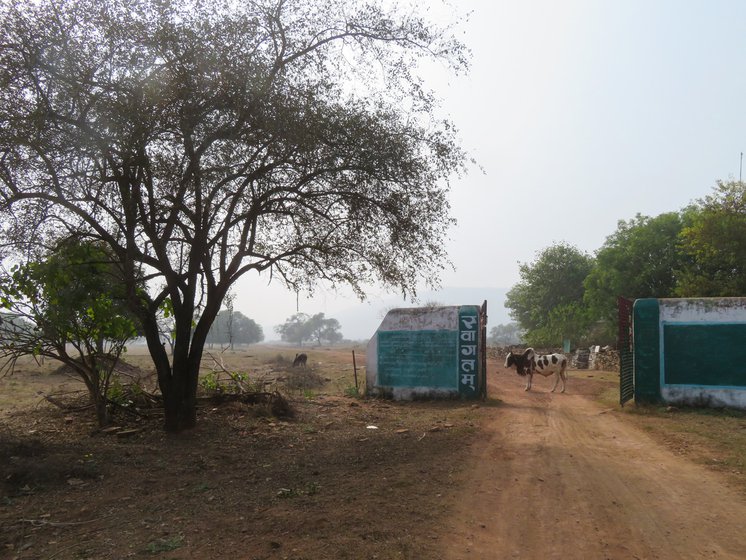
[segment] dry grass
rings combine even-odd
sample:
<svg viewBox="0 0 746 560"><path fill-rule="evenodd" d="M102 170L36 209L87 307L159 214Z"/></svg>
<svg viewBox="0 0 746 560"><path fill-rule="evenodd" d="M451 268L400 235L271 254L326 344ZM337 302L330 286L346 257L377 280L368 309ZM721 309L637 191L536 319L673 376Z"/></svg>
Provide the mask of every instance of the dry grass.
<svg viewBox="0 0 746 560"><path fill-rule="evenodd" d="M604 407L617 408L629 421L634 423L651 435L654 439L677 455L681 455L724 474L738 487L746 493L746 411L727 409L710 409L669 407L664 405L637 405L632 401L619 410L619 389L617 385L600 391L596 398ZM572 371L573 377L618 382L617 372L583 371Z"/></svg>
<svg viewBox="0 0 746 560"><path fill-rule="evenodd" d="M677 454L682 455L725 474L742 489L746 492L746 412L732 409L714 409L680 408L647 405L641 406L632 405L625 408L629 418L636 423L658 441Z"/></svg>
<svg viewBox="0 0 746 560"><path fill-rule="evenodd" d="M222 352L213 349L203 362L202 375L240 373L250 383L268 383L286 392L297 412L291 421L273 418L258 407L239 402L201 406L197 430L176 439L163 435L157 416L132 421L143 430L126 440L99 434L89 413L62 414L37 393L63 386L70 389L83 387L54 372L54 364L44 364L44 370L31 363L16 377L0 378L0 393L7 401L0 405L0 455L11 459L0 466L0 477L7 493L0 497L0 524L5 530L3 545L20 559L54 557L58 560L139 556L211 558L378 558L382 560L440 558L443 543L435 529L447 521L446 497L457 491L469 466L463 462L472 446L479 444L485 413L495 401L477 404L461 402L404 403L348 398L354 377L351 348L303 348L309 356L307 368L291 368L296 348L255 346ZM746 414L730 411L675 410L630 405L618 410L618 376L615 372L571 371L570 381L573 392L601 400L603 406L638 424L669 449L721 471L746 490L744 464L746 445ZM149 380L153 369L144 349L135 347L126 356L127 363ZM364 349L356 348L359 380L364 379Z"/></svg>
<svg viewBox="0 0 746 560"><path fill-rule="evenodd" d="M746 492L746 412L732 409L709 409L645 405L636 405L634 401L619 407L619 372L588 370L570 370L569 375L569 386L578 391L578 380L586 387L582 393L598 401L604 409L618 413L621 417L643 429L660 444L676 454L704 465L723 474L742 491Z"/></svg>
<svg viewBox="0 0 746 560"><path fill-rule="evenodd" d="M99 433L89 412L64 413L44 401L42 406L17 410L0 409L0 455L11 459L0 463L0 547L18 560L145 557L174 558L244 558L248 559L375 558L386 560L440 558L440 534L431 528L445 525L447 495L458 487L465 455L475 442L484 408L464 402L402 403L342 397L338 390L353 382L351 349L303 348L309 356L308 368L291 368L295 349L255 347L215 355L219 368L208 357L203 364L204 378L215 371L241 373L251 382L266 380L279 385L307 377L315 385L288 391L295 414L291 420L265 415L257 406L233 401L200 405L197 429L174 438L163 434L156 413L127 420L140 431L126 438ZM59 377L29 371L2 382L46 379L46 390L55 389ZM129 351L126 362L148 374L150 366L145 352ZM30 391L31 404L41 398Z"/></svg>

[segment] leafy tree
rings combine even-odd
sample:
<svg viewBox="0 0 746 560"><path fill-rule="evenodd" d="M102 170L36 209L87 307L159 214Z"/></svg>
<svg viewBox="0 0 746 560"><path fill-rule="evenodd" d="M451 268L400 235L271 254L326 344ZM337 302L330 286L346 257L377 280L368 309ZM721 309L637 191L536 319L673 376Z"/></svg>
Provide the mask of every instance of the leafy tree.
<svg viewBox="0 0 746 560"><path fill-rule="evenodd" d="M681 214L673 212L653 217L638 215L630 221L620 220L614 233L606 238L604 245L597 251L594 266L584 283L585 289L585 300L592 318L603 321L603 338L614 341L617 322L617 299L620 295L631 299L649 297L670 297L675 296L679 274L686 268L688 260L679 247L679 236L684 225Z"/></svg>
<svg viewBox="0 0 746 560"><path fill-rule="evenodd" d="M436 59L456 71L466 68L465 46L414 14L352 0L248 0L223 4L202 0L43 0L2 3L0 11L0 209L5 217L3 236L21 252L32 250L28 243L69 232L108 246L121 273L129 305L140 319L164 399L166 430L178 431L195 426L198 372L208 332L234 282L248 271L264 272L295 290L311 290L318 281L349 285L362 298L366 284L377 281L410 295L421 279L431 285L446 261L443 239L450 224L447 177L463 170L465 159L449 122L437 119L437 103L418 75L421 58ZM164 307L173 319L173 351L170 356L161 341L158 318ZM140 277L147 281L147 290L138 289Z"/></svg>
<svg viewBox="0 0 746 560"><path fill-rule="evenodd" d="M263 328L254 321L243 314L230 308L221 310L214 321L208 334L207 341L208 345L219 344L228 346L232 349L234 344L250 344L260 342L264 339Z"/></svg>
<svg viewBox="0 0 746 560"><path fill-rule="evenodd" d="M492 344L499 346L507 346L519 344L521 341L523 334L518 323L510 322L512 323L498 325L490 329L489 340Z"/></svg>
<svg viewBox="0 0 746 560"><path fill-rule="evenodd" d="M299 313L292 316L283 324L275 327L276 332L281 335L281 340L301 346L305 342L314 339L319 346L325 341L331 344L339 342L343 339L338 320L332 318L326 319L324 312L311 316L304 313Z"/></svg>
<svg viewBox="0 0 746 560"><path fill-rule="evenodd" d="M240 312L235 312L234 317L234 333L233 340L239 344L252 344L260 342L264 340L263 328L253 320L247 317Z"/></svg>
<svg viewBox="0 0 746 560"><path fill-rule="evenodd" d="M563 339L572 335L577 336L587 328L589 320L582 303L584 292L583 282L593 267L593 258L567 244L557 243L540 252L533 263L524 263L519 265L521 281L510 289L507 295L505 305L510 311L511 315L525 331L524 340L531 345L560 345Z"/></svg>
<svg viewBox="0 0 746 560"><path fill-rule="evenodd" d="M297 313L290 317L284 324L276 326L275 330L281 337L283 341L302 346L304 342L311 339L311 329L310 316L304 313Z"/></svg>
<svg viewBox="0 0 746 560"><path fill-rule="evenodd" d="M588 309L581 300L558 305L550 310L547 322L531 333L530 343L536 345L558 345L567 338L578 346L590 344L589 335L593 321Z"/></svg>
<svg viewBox="0 0 746 560"><path fill-rule="evenodd" d="M110 256L101 246L69 239L59 243L44 260L17 267L0 278L0 295L4 307L12 318L5 315L0 323L0 358L5 359L4 368L10 372L20 356L48 357L64 363L84 382L97 413L99 425L107 425L110 420L107 398L113 371L128 341L137 335L136 320L125 305L123 290Z"/></svg>
<svg viewBox="0 0 746 560"><path fill-rule="evenodd" d="M333 318L325 318L325 313L320 313L313 316L309 319L309 324L308 328L310 332L310 337L316 341L319 346L326 342L333 344L337 343L343 340L343 334L340 332L341 326L338 320Z"/></svg>
<svg viewBox="0 0 746 560"><path fill-rule="evenodd" d="M688 222L681 232L681 250L692 260L680 276L676 291L679 296L688 297L725 296L746 296L746 185L738 181L723 182L719 181L711 194L700 200L685 211Z"/></svg>

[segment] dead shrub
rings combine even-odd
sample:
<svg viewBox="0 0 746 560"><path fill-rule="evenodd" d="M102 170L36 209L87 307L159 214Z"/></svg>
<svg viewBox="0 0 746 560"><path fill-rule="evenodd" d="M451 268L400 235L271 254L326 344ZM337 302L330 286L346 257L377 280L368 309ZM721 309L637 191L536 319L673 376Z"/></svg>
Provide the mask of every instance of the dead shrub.
<svg viewBox="0 0 746 560"><path fill-rule="evenodd" d="M326 381L321 375L309 369L301 370L296 369L288 371L285 379L286 388L290 391L300 391L317 389L323 386Z"/></svg>

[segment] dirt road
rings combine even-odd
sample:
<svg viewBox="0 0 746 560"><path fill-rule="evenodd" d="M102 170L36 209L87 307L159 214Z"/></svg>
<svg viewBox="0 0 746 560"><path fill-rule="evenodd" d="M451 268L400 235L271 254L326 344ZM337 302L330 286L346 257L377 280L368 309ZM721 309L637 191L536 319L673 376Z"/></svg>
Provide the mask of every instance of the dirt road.
<svg viewBox="0 0 746 560"><path fill-rule="evenodd" d="M579 393L570 373L567 394L550 394L551 382L536 375L532 392L525 393L523 381L514 373L491 367L490 395L501 402L489 411L483 444L475 447L466 484L462 490L450 530L452 537L443 539L446 559L651 559L672 560L708 558L727 559L746 559L746 497L726 485L721 476L663 449L639 429L631 425L614 409L608 411Z"/></svg>

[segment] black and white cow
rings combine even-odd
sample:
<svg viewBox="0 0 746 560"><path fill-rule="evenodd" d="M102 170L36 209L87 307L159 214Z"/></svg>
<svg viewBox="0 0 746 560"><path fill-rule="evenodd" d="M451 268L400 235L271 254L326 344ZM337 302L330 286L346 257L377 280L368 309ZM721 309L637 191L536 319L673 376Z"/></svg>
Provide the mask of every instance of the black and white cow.
<svg viewBox="0 0 746 560"><path fill-rule="evenodd" d="M516 370L519 375L527 377L526 391L531 390L533 374L537 373L546 377L555 375L555 381L551 391L555 391L560 380L562 381L562 387L561 392L565 392L567 375L566 377L567 359L565 355L556 353L544 355L538 355L532 348L528 348L521 354L514 354L510 351L506 358L505 365L505 369L515 365Z"/></svg>

